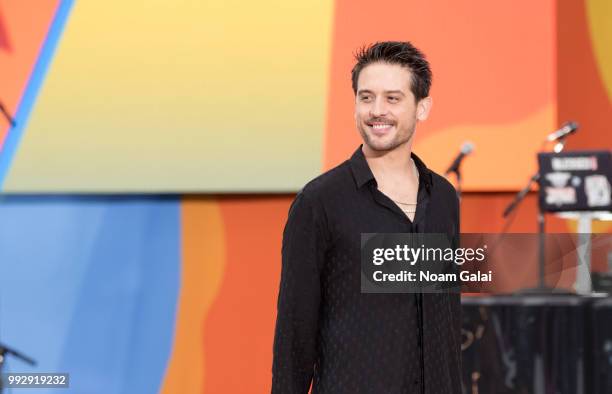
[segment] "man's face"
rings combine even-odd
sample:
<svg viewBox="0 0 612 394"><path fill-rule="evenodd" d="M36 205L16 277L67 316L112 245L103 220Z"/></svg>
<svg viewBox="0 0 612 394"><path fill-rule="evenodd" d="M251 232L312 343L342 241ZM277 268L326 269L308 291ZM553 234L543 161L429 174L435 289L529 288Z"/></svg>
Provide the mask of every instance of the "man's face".
<svg viewBox="0 0 612 394"><path fill-rule="evenodd" d="M358 78L355 106L355 117L356 125L366 145L374 151L390 151L410 141L414 133L417 120L426 120L431 102L429 98L422 99L417 104L411 89L411 71L399 65L379 62L368 65L362 69Z"/></svg>

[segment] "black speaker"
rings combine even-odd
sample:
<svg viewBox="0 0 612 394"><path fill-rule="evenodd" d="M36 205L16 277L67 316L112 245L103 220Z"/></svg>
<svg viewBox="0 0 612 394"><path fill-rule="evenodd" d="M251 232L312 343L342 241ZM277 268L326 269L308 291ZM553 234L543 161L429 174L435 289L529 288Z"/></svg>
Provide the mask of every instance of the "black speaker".
<svg viewBox="0 0 612 394"><path fill-rule="evenodd" d="M592 372L593 394L608 394L612 393L612 298L607 298L593 302L591 317L592 333L591 337L593 353Z"/></svg>
<svg viewBox="0 0 612 394"><path fill-rule="evenodd" d="M556 295L523 295L519 296L463 297L463 392L469 394L525 394L529 393L582 394L590 393L585 384L588 377L589 353L586 343L588 299L576 296ZM607 332L612 336L612 329Z"/></svg>

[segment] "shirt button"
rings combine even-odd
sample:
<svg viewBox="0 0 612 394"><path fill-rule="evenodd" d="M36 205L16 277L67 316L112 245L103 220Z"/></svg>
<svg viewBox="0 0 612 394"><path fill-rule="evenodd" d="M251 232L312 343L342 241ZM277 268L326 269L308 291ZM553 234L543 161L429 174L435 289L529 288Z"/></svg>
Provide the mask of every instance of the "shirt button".
<svg viewBox="0 0 612 394"><path fill-rule="evenodd" d="M418 380L414 380L414 384L417 385L419 384L419 381Z"/></svg>

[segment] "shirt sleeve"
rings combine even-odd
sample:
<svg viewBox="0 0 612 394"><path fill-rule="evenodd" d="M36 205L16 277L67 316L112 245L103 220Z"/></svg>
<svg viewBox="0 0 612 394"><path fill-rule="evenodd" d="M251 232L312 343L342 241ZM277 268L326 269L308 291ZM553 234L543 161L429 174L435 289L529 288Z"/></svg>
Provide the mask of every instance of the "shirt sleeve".
<svg viewBox="0 0 612 394"><path fill-rule="evenodd" d="M277 316L273 351L272 384L272 394L308 393L313 375L317 352L317 338L321 292L320 274L326 254L326 241L322 210L318 209L312 198L301 192L292 203L283 235L282 248L282 265L277 307Z"/></svg>

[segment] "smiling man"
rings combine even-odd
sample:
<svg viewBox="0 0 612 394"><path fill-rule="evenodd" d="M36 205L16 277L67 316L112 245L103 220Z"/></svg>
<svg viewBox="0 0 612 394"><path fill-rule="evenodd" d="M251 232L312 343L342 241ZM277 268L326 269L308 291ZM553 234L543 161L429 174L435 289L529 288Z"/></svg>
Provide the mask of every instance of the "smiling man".
<svg viewBox="0 0 612 394"><path fill-rule="evenodd" d="M290 209L283 236L281 281L278 298L273 367L272 393L307 393L312 384L312 394L342 394L461 393L460 302L459 294L368 294L360 292L361 266L360 261L361 233L446 233L455 239L459 232L459 206L454 188L443 178L429 169L411 150L417 123L428 118L432 103L429 93L432 72L422 53L409 42L380 42L365 48L358 53L352 73L352 87L355 94L355 124L364 142L347 161L309 182L296 197Z"/></svg>

